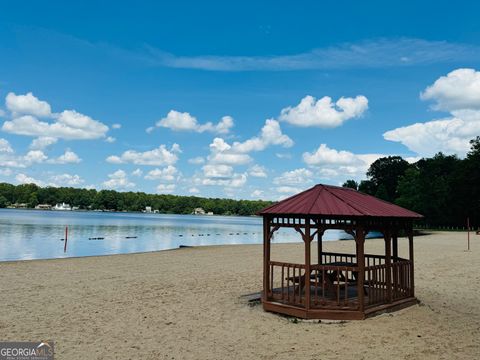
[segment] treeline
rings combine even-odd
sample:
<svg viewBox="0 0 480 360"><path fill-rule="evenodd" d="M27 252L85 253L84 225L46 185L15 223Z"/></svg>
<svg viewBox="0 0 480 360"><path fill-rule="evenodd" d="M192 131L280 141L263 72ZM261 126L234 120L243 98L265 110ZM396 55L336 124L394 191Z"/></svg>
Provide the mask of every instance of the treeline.
<svg viewBox="0 0 480 360"><path fill-rule="evenodd" d="M453 155L447 156L440 152L431 158L424 158L412 164L397 156L381 158L372 163L367 173L367 179L358 183L353 180L349 180L342 185L346 187L351 187L363 192L394 203L424 215L423 225L434 227L466 227L466 219L469 218L471 225L476 228L480 226L480 136L470 142L471 148L464 160Z"/></svg>
<svg viewBox="0 0 480 360"><path fill-rule="evenodd" d="M34 184L13 185L6 183L0 183L0 208L15 204L25 204L32 209L39 204L46 204L53 205L63 202L80 209L89 210L142 211L148 206L162 213L191 214L195 208L201 207L207 212L212 212L218 215L252 215L272 203L271 202L261 201L238 200L214 198L206 198L191 196L160 195L148 194L141 192L120 192L109 190L82 189L67 187L40 187Z"/></svg>

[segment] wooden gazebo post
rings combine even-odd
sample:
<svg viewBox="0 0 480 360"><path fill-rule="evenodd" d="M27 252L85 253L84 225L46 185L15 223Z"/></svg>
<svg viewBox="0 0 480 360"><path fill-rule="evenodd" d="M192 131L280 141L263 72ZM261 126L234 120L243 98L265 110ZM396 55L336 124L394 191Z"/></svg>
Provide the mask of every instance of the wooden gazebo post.
<svg viewBox="0 0 480 360"><path fill-rule="evenodd" d="M305 232L304 236L305 248L305 307L308 311L310 308L310 284L311 262L311 246L310 225L310 219L307 217L305 220Z"/></svg>
<svg viewBox="0 0 480 360"><path fill-rule="evenodd" d="M359 310L363 312L365 304L364 303L364 290L365 268L364 243L365 241L365 232L363 227L357 227L355 234L356 248L356 252L358 271L358 285L357 289L359 305Z"/></svg>
<svg viewBox="0 0 480 360"><path fill-rule="evenodd" d="M268 299L269 290L270 268L270 243L271 239L270 230L270 219L268 216L264 216L263 222L264 242L263 256L264 260L264 268L263 287L264 291L263 292L263 299L266 300Z"/></svg>
<svg viewBox="0 0 480 360"><path fill-rule="evenodd" d="M385 248L385 263L386 267L385 280L387 288L386 287L386 292L387 302L390 303L392 302L392 287L391 270L392 266L391 261L391 232L390 230L386 230L384 234Z"/></svg>
<svg viewBox="0 0 480 360"><path fill-rule="evenodd" d="M398 259L398 236L397 232L394 232L393 235L392 239L393 257L393 261L397 261Z"/></svg>
<svg viewBox="0 0 480 360"><path fill-rule="evenodd" d="M415 296L414 289L414 255L413 234L413 230L410 224L410 228L408 232L409 250L409 260L411 261L410 282L411 294L409 294L413 297Z"/></svg>
<svg viewBox="0 0 480 360"><path fill-rule="evenodd" d="M322 241L324 231L319 227L318 226L317 233L317 264L322 264L322 249L323 245Z"/></svg>

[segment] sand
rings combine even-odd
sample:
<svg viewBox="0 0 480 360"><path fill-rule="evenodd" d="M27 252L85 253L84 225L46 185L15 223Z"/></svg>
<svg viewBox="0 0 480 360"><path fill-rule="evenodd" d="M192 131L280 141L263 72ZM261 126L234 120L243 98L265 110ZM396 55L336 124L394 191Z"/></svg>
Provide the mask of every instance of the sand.
<svg viewBox="0 0 480 360"><path fill-rule="evenodd" d="M444 359L480 359L480 236L472 235L472 251L466 252L466 233L439 233L415 238L416 294L421 304L390 314L381 315L367 320L342 323L294 322L288 318L264 312L260 306L249 306L241 295L259 291L262 285L262 245L253 245L201 247L151 253L67 259L0 263L0 340L32 340L54 339L56 348L56 359ZM282 258L289 260L302 259L302 244L273 244L275 260ZM324 242L325 251L354 252L353 241ZM383 240L367 240L367 252L382 253ZM407 246L405 239L399 239L400 255L406 256Z"/></svg>

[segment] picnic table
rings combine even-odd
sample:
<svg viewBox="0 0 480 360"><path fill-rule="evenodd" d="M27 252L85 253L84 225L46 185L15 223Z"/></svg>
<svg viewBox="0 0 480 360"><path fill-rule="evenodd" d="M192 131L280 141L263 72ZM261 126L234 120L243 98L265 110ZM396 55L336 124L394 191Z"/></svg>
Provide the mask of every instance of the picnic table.
<svg viewBox="0 0 480 360"><path fill-rule="evenodd" d="M337 287L343 284L347 283L350 285L356 284L358 275L358 271L351 271L353 277L352 279L348 278L348 271L344 271L346 270L341 267L353 267L357 266L357 263L351 262L333 262L329 263L323 264L322 265L339 267L336 269L330 269L323 271L319 271L315 272L315 269L311 269L310 276L311 281L316 281L321 284L323 280L328 292L329 291L336 292ZM295 290L298 291L300 286L303 291L306 284L306 274L305 275L287 277L286 280L291 282L296 286Z"/></svg>

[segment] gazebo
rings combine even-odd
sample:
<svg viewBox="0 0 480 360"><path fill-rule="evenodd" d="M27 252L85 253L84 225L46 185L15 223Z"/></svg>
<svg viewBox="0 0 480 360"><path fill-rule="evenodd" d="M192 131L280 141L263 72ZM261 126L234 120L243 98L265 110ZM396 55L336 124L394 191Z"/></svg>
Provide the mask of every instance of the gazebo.
<svg viewBox="0 0 480 360"><path fill-rule="evenodd" d="M414 256L412 223L423 216L419 214L352 189L319 184L303 192L288 198L262 210L259 214L263 216L264 238L264 256L262 301L264 310L307 319L323 319L346 320L362 319L380 312L393 311L417 303L414 293ZM292 228L300 234L304 244L305 259L303 263L278 262L271 259L271 242L273 234L280 228ZM355 238L355 254L326 252L322 251L322 236L327 229L343 230ZM373 231L383 234L385 245L385 250L383 255L365 254L364 247L366 235ZM408 259L399 257L398 252L398 237L401 233L408 237ZM317 238L317 255L312 258L312 241Z"/></svg>

